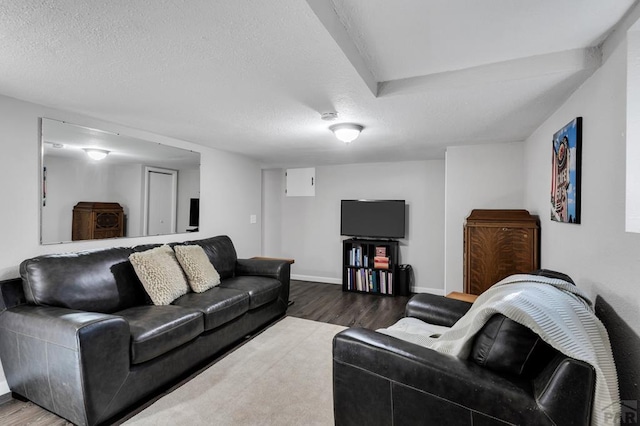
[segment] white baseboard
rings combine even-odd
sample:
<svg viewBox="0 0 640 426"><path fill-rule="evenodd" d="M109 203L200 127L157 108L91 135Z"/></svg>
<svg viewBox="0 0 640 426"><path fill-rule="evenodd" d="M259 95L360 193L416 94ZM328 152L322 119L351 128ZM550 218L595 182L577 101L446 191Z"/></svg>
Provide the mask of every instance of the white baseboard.
<svg viewBox="0 0 640 426"><path fill-rule="evenodd" d="M291 274L291 279L304 281L317 282L342 285L342 280L339 278L333 278L313 276L301 275L295 274Z"/></svg>
<svg viewBox="0 0 640 426"><path fill-rule="evenodd" d="M444 296L445 290L443 289L437 289L425 287L415 286L413 286L412 291L416 293L427 293L442 296Z"/></svg>

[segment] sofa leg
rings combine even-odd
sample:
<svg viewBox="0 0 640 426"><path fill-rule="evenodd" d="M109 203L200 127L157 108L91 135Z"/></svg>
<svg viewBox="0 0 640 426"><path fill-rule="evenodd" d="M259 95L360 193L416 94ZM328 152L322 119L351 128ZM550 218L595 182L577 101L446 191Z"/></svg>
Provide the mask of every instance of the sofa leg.
<svg viewBox="0 0 640 426"><path fill-rule="evenodd" d="M13 392L9 393L11 394L8 394L10 398L23 402L27 402L29 401L28 398L25 397L17 393Z"/></svg>

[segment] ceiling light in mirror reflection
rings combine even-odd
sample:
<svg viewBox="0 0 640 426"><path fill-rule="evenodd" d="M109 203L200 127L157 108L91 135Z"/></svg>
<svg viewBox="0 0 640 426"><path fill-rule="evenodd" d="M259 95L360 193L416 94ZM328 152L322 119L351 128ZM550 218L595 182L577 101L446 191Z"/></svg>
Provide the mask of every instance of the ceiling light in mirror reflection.
<svg viewBox="0 0 640 426"><path fill-rule="evenodd" d="M88 148L84 148L85 153L86 151L87 156L93 160L99 161L104 159L109 155L110 151L101 149Z"/></svg>

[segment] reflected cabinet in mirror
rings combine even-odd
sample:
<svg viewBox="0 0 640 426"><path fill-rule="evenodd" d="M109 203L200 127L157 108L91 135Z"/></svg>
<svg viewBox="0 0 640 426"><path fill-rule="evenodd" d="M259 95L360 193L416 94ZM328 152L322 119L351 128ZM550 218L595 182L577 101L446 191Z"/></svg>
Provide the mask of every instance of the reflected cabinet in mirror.
<svg viewBox="0 0 640 426"><path fill-rule="evenodd" d="M50 244L80 240L172 234L198 230L199 204L200 182L200 153L50 119L41 118L42 179L41 212L41 244Z"/></svg>

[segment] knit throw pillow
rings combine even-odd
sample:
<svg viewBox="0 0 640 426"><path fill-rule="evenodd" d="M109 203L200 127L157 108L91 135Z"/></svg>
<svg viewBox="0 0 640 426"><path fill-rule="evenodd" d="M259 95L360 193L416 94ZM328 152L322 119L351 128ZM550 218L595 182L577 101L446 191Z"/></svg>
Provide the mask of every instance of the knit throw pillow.
<svg viewBox="0 0 640 426"><path fill-rule="evenodd" d="M219 284L220 282L220 276L212 264L201 246L197 245L176 245L174 248L177 259L187 276L189 285L194 292L199 293L203 292Z"/></svg>
<svg viewBox="0 0 640 426"><path fill-rule="evenodd" d="M168 245L164 245L143 252L133 253L128 257L146 291L155 305L169 305L172 301L188 292L189 288L184 273L179 264L172 249Z"/></svg>

